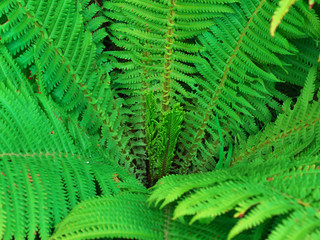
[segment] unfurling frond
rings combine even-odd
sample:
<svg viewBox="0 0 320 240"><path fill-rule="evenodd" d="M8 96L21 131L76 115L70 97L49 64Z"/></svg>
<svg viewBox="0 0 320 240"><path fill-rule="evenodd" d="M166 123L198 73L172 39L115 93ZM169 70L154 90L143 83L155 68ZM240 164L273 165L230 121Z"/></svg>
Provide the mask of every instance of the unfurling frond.
<svg viewBox="0 0 320 240"><path fill-rule="evenodd" d="M147 150L149 159L151 184L152 185L154 181L168 174L170 170L172 164L172 160L175 154L176 143L179 136L181 130L184 112L183 111L179 104L175 105L170 111L166 112L162 115L160 110L157 105L153 95L149 92L146 96L146 106L147 110L146 115L146 128Z"/></svg>

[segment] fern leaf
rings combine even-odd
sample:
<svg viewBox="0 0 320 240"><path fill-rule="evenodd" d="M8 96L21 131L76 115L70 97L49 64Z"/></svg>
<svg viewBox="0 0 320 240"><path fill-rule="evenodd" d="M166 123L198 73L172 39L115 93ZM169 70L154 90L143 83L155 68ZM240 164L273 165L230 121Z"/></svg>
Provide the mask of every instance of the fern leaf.
<svg viewBox="0 0 320 240"><path fill-rule="evenodd" d="M108 78L107 74L99 71L100 69L95 61L95 55L96 47L92 40L90 32L84 30L81 12L81 6L78 4L73 4L71 0L61 2L53 1L50 8L46 8L46 5L41 2L35 6L33 0L24 4L19 1L12 0L9 9L4 15L11 19L1 26L0 31L2 36L1 41L9 51L9 55L14 55L14 60L23 71L28 78L30 70L33 75L42 72L41 84L45 87L45 91L52 96L52 99L69 114L73 114L73 119L79 120L79 125L93 140L101 137L101 131L116 132L120 131L121 127L115 124L109 124L109 116L113 112L119 111L114 103L111 110L106 109L100 105L107 100L106 96L110 95L110 89L108 86ZM120 134L112 134L105 138L101 138L99 145L102 152L105 145L108 153L116 161L120 161L124 166L126 161L130 166L131 161L125 147L121 142ZM35 59L40 63L40 70L34 65ZM118 150L114 152L107 148L115 146ZM27 47L27 43L32 44L31 47ZM32 6L30 11L27 6ZM111 126L118 127L112 129ZM18 29L24 29L19 32ZM18 50L20 54L16 54Z"/></svg>
<svg viewBox="0 0 320 240"><path fill-rule="evenodd" d="M232 218L229 212L233 213L233 218L237 219L237 223L231 228L227 239L231 239L251 228L253 235L256 230L268 238L269 234L271 239L282 239L278 229L281 229L281 233L289 233L287 237L292 239L297 238L307 238L311 236L319 236L319 214L317 210L319 204L319 200L309 201L310 190L303 196L298 189L296 183L313 188L318 190L319 173L319 156L292 159L285 157L264 161L257 159L250 165L239 165L232 168L206 173L195 174L186 176L169 176L162 179L153 187L153 191L148 201L157 204L162 201L161 209L170 203L175 205L173 219L188 218L191 226L197 221L214 222L220 216ZM298 215L304 216L307 221L301 220L297 231L292 231L292 222L296 221ZM268 219L272 219L276 224L272 225L268 224ZM295 169L302 169L297 172L290 174ZM262 229L257 226L266 223ZM303 177L310 174L310 178ZM279 183L285 181L281 187Z"/></svg>
<svg viewBox="0 0 320 240"><path fill-rule="evenodd" d="M178 221L172 221L171 218L172 213L170 207L163 211L153 208L148 208L146 202L146 195L127 193L123 193L112 197L105 196L100 198L93 199L83 202L74 208L72 212L66 217L64 221L59 224L55 233L50 239L81 239L104 238L120 238L151 239L212 239L212 237L226 237L223 231L225 227L210 224L208 228L204 228L199 224L195 224L190 227Z"/></svg>
<svg viewBox="0 0 320 240"><path fill-rule="evenodd" d="M116 168L103 162L97 153L90 151L94 149L82 149L75 146L64 124L65 118L61 117L57 108L53 111L51 106L46 98L42 96L37 97L30 94L30 88L26 81L20 84L19 90L9 81L2 81L0 89L0 127L2 131L0 135L0 170L1 174L0 185L2 195L1 200L2 225L5 224L6 228L1 228L0 237L4 239L11 239L13 235L17 239L22 238L35 239L38 233L42 239L49 239L53 226L62 220L77 202L97 195L95 180L102 186L103 193L116 192L121 190L115 186L123 183L123 173ZM102 166L110 172L102 179L96 169L100 169ZM119 184L114 182L111 177L116 172L121 173Z"/></svg>
<svg viewBox="0 0 320 240"><path fill-rule="evenodd" d="M274 123L270 123L264 130L256 135L250 136L246 144L240 145L233 158L234 163L244 158L249 161L254 158L267 156L270 152L275 157L280 154L294 156L308 154L313 151L315 155L319 151L318 144L318 136L317 132L319 127L319 101L313 101L315 89L314 88L316 80L317 66L313 66L309 72L304 88L293 109L289 108L292 102L288 101L284 103L283 108L284 113L280 114ZM245 147L247 149L245 151L239 150Z"/></svg>
<svg viewBox="0 0 320 240"><path fill-rule="evenodd" d="M52 228L65 217L72 207L82 200L101 194L107 194L119 192L121 188L130 189L142 189L125 172L107 161L105 155L94 142L94 137L91 144L84 143L83 138L88 139L88 135L82 131L76 130L78 121L70 115L66 118L66 113L59 105L43 94L34 89L22 72L19 65L11 55L5 45L1 44L0 49L1 53L0 72L0 126L2 130L0 136L0 170L1 174L0 185L1 190L4 194L1 198L3 220L1 226L6 225L5 229L1 228L0 239L23 238L34 239L39 235L43 239L48 239L51 234ZM41 68L42 63L36 59L35 63L37 68ZM39 80L42 81L43 75L39 72ZM117 183L112 177L117 174Z"/></svg>
<svg viewBox="0 0 320 240"><path fill-rule="evenodd" d="M271 34L274 38L275 32L278 26L283 18L287 13L288 12L290 7L297 1L293 0L281 0L280 2L279 0L279 5L274 13L273 17L272 18L270 29Z"/></svg>
<svg viewBox="0 0 320 240"><path fill-rule="evenodd" d="M160 111L154 97L151 93L147 93L146 96L147 113L146 114L146 127L147 147L149 159L150 169L150 174L151 186L155 180L169 173L172 162L174 155L176 145L180 132L184 113L182 109L178 104L174 106L171 111L167 112L161 117Z"/></svg>
<svg viewBox="0 0 320 240"><path fill-rule="evenodd" d="M129 144L133 147L133 143L140 142L138 150L132 147L131 152L140 152L134 157L137 164L147 160L145 148L141 147L146 137L142 130L145 125L144 119L146 110L145 105L144 91L153 91L158 103L165 112L169 112L178 101L183 105L187 104L192 95L187 89L193 89L196 82L194 78L187 73L196 72L194 64L200 60L197 54L202 47L194 41L193 37L203 32L214 23L213 19L225 12L232 11L229 5L234 0L222 1L204 1L200 2L190 1L141 1L143 2L114 0L105 3L105 14L112 22L108 33L112 42L119 47L124 49L126 53L115 57L127 60L125 65L132 64L131 70L122 68L123 64L115 63L114 77L112 81L112 88L127 101L124 106L132 112L126 119L141 119L133 125L130 121L125 124L137 134L131 137ZM184 41L190 38L190 42Z"/></svg>
<svg viewBox="0 0 320 240"><path fill-rule="evenodd" d="M182 173L187 173L189 167L205 170L202 166L208 164L207 160L219 157L212 155L217 152L221 145L217 139L219 138L215 121L216 116L219 117L223 138L226 144L233 141L230 135L238 135L245 139L243 132L258 133L257 122L269 123L272 119L270 108L278 112L282 111L277 101L284 101L287 97L278 93L275 85L282 81L274 75L271 68L278 67L283 73L287 65L280 57L285 56L295 59L292 55L299 53L289 38L303 36L304 15L294 10L287 15L286 24L286 29L290 29L290 33L281 30L274 39L266 33L268 21L271 17L276 6L274 2L243 0L240 5L232 4L234 14L228 14L223 18L215 18L215 24L209 30L198 37L205 49L200 52L202 59L197 62L196 67L202 77L197 80L197 85L194 89L193 99L201 106L196 109L192 109L190 114L185 114L188 121L188 129L194 128L193 132L182 134L181 153L178 157L185 159L186 164L182 164ZM206 141L211 145L212 150L208 155ZM266 65L271 65L270 69L263 67ZM208 135L212 137L209 141Z"/></svg>

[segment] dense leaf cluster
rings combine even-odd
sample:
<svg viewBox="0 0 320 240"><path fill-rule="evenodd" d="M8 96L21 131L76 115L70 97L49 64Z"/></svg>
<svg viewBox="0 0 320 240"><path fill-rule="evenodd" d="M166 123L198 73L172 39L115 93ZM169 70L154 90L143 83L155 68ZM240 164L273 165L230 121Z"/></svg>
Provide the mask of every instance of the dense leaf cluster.
<svg viewBox="0 0 320 240"><path fill-rule="evenodd" d="M146 239L320 239L320 80L319 72L320 8L314 1L274 0L106 0L102 1L78 0L0 0L0 239L111 239L115 238Z"/></svg>

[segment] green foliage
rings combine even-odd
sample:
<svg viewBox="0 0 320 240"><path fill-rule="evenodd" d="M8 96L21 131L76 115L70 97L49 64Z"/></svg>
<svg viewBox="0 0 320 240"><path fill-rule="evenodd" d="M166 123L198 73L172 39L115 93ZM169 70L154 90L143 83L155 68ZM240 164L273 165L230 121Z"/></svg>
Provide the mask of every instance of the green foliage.
<svg viewBox="0 0 320 240"><path fill-rule="evenodd" d="M314 156L319 154L320 147L319 142L319 123L320 119L319 116L320 106L319 101L313 101L315 89L315 82L317 71L316 66L313 66L310 71L303 90L292 110L292 105L290 99L283 104L283 113L278 115L276 121L272 124L268 124L263 131L255 135L251 135L246 141L239 144L233 156L233 164L241 160L250 161L257 158L274 157L283 155L292 157L301 156Z"/></svg>
<svg viewBox="0 0 320 240"><path fill-rule="evenodd" d="M64 218L68 213L79 201L90 198L99 194L109 194L121 191L112 179L113 174L120 174L119 179L127 180L122 170L108 161L103 161L107 156L88 149L88 144L80 146L74 142L66 127L67 119L64 112L49 99L42 94L35 95L29 83L25 78L18 88L10 81L22 74L16 68L16 75L7 75L8 79L2 79L0 90L0 117L1 134L0 143L1 147L0 162L1 181L0 188L2 194L0 199L1 209L1 226L0 233L1 239L9 239L13 236L17 239L22 239L26 236L30 239L34 239L38 235L44 239L48 239L54 226ZM79 139L84 138L83 133L79 133Z"/></svg>
<svg viewBox="0 0 320 240"><path fill-rule="evenodd" d="M272 18L270 29L271 36L273 36L274 38L275 32L280 23L284 17L288 12L290 8L296 1L294 0L280 0L279 3L279 5L274 13L273 17ZM311 10L315 2L315 0L309 0L309 7ZM312 17L309 17L309 19L310 21ZM319 26L316 26L316 28L319 28ZM305 12L306 16L308 13Z"/></svg>
<svg viewBox="0 0 320 240"><path fill-rule="evenodd" d="M226 226L209 224L205 227L201 224L195 224L190 227L178 221L172 221L172 209L167 207L164 211L154 208L148 208L145 195L139 194L122 193L112 197L106 196L92 200L84 201L74 209L62 223L57 226L57 232L49 239L82 239L109 238L120 237L134 239L210 239L214 236L224 237L227 229ZM219 223L223 223L225 219L221 218Z"/></svg>
<svg viewBox="0 0 320 240"><path fill-rule="evenodd" d="M138 168L144 167L145 162L148 161L145 143L146 111L147 113L144 96L144 91L153 91L154 96L164 113L169 111L179 102L183 107L196 104L192 100L196 86L196 80L192 75L197 72L194 64L200 61L199 52L203 47L194 40L194 36L201 34L213 23L213 19L222 15L220 14L233 11L228 5L235 0L201 1L135 1L123 1L116 0L104 2L105 14L112 22L108 30L111 41L117 46L123 49L123 51L110 51L105 54L117 59L112 63L114 70L111 74L113 78L111 85L118 96L124 98L124 107L128 110L123 117L130 139L127 146L130 150Z"/></svg>
<svg viewBox="0 0 320 240"><path fill-rule="evenodd" d="M0 239L108 239L119 238L144 239L320 239L320 233L320 170L320 115L319 46L320 34L319 5L302 1L248 0L116 0L102 1L78 0L1 0L0 6Z"/></svg>
<svg viewBox="0 0 320 240"><path fill-rule="evenodd" d="M248 140L252 145L245 144L246 153L235 154L233 161L234 167L227 169L201 174L182 176L170 176L162 179L157 183L149 200L157 204L162 201L161 208L172 202L177 202L172 219L180 218L191 215L190 225L196 221L207 220L213 221L216 217L232 211L235 218L240 219L229 232L228 239L232 238L245 230L253 228L253 239L259 239L263 236L273 239L308 239L319 238L319 218L320 190L318 184L320 176L320 167L319 152L320 148L319 127L320 105L319 101L312 101L313 97L316 68L312 67L305 86L293 110L286 101L284 108L284 113L279 115L275 122L267 126L263 132ZM267 220L277 223L272 225L268 224ZM239 164L240 158L244 159Z"/></svg>
<svg viewBox="0 0 320 240"><path fill-rule="evenodd" d="M283 0L279 2L279 6L276 10L272 18L271 26L270 28L271 36L273 36L274 37L276 29L279 25L281 21L286 14L289 10L289 8L297 1L293 0L287 1L288 0Z"/></svg>
<svg viewBox="0 0 320 240"><path fill-rule="evenodd" d="M146 128L147 150L149 158L150 170L150 177L149 181L152 186L156 179L157 180L163 176L169 173L172 164L172 160L174 156L174 152L177 141L181 128L181 124L183 120L183 111L179 104L175 105L170 111L164 113L164 115L160 114L160 110L159 110L153 95L152 93L146 93Z"/></svg>
<svg viewBox="0 0 320 240"><path fill-rule="evenodd" d="M242 165L232 168L208 173L183 176L169 176L160 180L149 200L156 203L163 201L161 207L173 202L177 202L173 215L173 220L192 216L191 220L187 220L191 226L196 222L215 222L216 217L230 213L238 220L235 225L230 227L227 239L231 239L249 228L252 235L250 239L319 239L320 216L318 211L320 198L319 191L319 156L290 159L286 157L281 157L264 161L258 159L250 165ZM313 194L308 190L313 188Z"/></svg>
<svg viewBox="0 0 320 240"><path fill-rule="evenodd" d="M240 135L240 139L246 138L243 131L252 134L257 133L261 125L270 122L276 114L281 112L279 101L284 101L287 97L281 94L276 87L278 82L285 81L292 82L291 78L287 76L287 68L292 62L298 52L291 38L302 38L301 42L307 41L307 36L304 32L304 16L298 10L290 12L287 16L287 20L283 22L285 29L281 31L273 38L269 35L268 25L277 3L271 1L242 0L239 5L233 4L234 14L227 14L227 18L219 18L215 19L216 24L198 38L207 50L200 52L203 57L196 66L203 78L197 79L198 86L196 94L196 100L198 104L196 110L190 111L186 115L187 128L194 130L182 133L182 154L178 155L188 163L182 167L186 173L189 164L196 169L205 171L212 168L208 160L219 153L220 145L219 137L216 130L215 115L218 115L224 138L227 146L234 141L234 136ZM285 75L281 78L274 73ZM306 71L310 69L310 64L306 67ZM278 69L275 73L269 69ZM302 81L307 77L304 73ZM297 71L295 65L293 69ZM308 55L310 59L312 55Z"/></svg>

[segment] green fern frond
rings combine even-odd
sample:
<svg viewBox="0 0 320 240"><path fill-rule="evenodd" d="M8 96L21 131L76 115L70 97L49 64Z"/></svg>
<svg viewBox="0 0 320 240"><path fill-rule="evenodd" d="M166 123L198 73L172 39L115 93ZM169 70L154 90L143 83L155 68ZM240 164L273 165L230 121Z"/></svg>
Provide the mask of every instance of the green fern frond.
<svg viewBox="0 0 320 240"><path fill-rule="evenodd" d="M291 101L286 101L282 107L283 113L279 115L276 121L266 126L264 130L256 135L250 136L247 141L239 145L233 156L233 164L242 159L249 161L256 158L263 158L269 154L271 154L275 157L279 155L288 155L292 156L307 155L305 156L312 155L319 153L319 134L318 134L320 125L319 122L319 101L313 101L315 94L315 86L317 71L317 66L313 66L309 72L305 85L300 96L295 104L293 109L291 109Z"/></svg>
<svg viewBox="0 0 320 240"><path fill-rule="evenodd" d="M107 109L102 105L114 97L110 97L110 83L109 76L98 67L95 58L96 47L92 40L91 33L84 30L80 5L74 4L72 0L62 1L53 1L51 7L47 8L42 2L34 6L34 1L28 1L24 4L18 1L11 1L10 7L4 14L9 20L0 27L1 37L1 43L7 48L5 56L13 57L18 66L29 78L36 74L42 73L41 83L46 89L38 89L36 82L34 85L40 95L42 90L51 95L53 100L77 121L80 128L94 139L102 137L97 144L101 147L106 146L107 152L113 160L122 162L123 165L130 164L130 156L122 142L118 132L121 127L110 120L109 116L117 112L117 103L113 103L112 108ZM38 69L33 64L36 58L39 64ZM31 11L27 6L33 6ZM32 47L27 47L28 42Z"/></svg>
<svg viewBox="0 0 320 240"><path fill-rule="evenodd" d="M0 239L107 239L118 238L145 239L277 239L320 239L320 115L319 46L320 32L319 5L312 7L316 0L304 1L290 2L279 10L277 0L63 0L1 0L0 8ZM179 173L190 175L169 175Z"/></svg>
<svg viewBox="0 0 320 240"><path fill-rule="evenodd" d="M190 165L197 169L206 169L201 167L214 157L221 147L216 129L215 119L217 115L221 124L223 137L226 143L234 141L230 135L239 135L241 139L246 137L244 131L251 134L259 132L258 122L269 123L273 118L272 112L282 112L278 101L286 100L287 96L279 94L276 87L281 80L272 73L273 68L278 67L280 72L284 73L287 66L282 56L286 56L290 59L295 59L294 55L299 52L290 40L291 37L300 38L304 36L304 15L296 11L289 13L285 22L287 31L279 31L275 38L268 35L266 26L277 5L272 1L243 0L238 4L231 5L235 14L228 14L223 18L215 18L215 24L209 30L198 37L205 49L200 52L202 57L195 66L203 78L197 78L197 86L193 98L199 106L186 114L187 129L194 129L191 131L182 133L181 154L178 156L186 161L181 172L186 173ZM271 68L265 68L266 64Z"/></svg>
<svg viewBox="0 0 320 240"><path fill-rule="evenodd" d="M244 154L235 154L236 165L228 169L215 171L204 174L197 174L185 176L171 176L161 179L153 188L153 192L148 201L157 205L162 202L160 209L169 204L176 204L173 216L174 219L189 218L191 224L197 221L214 222L216 217L226 215L230 211L234 213L233 217L239 219L229 233L228 240L251 228L254 236L264 236L269 239L309 239L320 237L319 232L320 227L319 214L320 195L318 186L320 165L319 156L319 101L314 100L315 85L317 70L317 66L313 66L310 71L301 95L297 100L295 107L291 109L290 102L286 102L283 107L284 113L279 115L275 123L269 123L263 132L254 137L249 137L247 144L243 145L239 149L246 149ZM291 225L298 220L299 224ZM301 215L301 220L296 219ZM275 224L268 223L269 220Z"/></svg>
<svg viewBox="0 0 320 240"><path fill-rule="evenodd" d="M144 142L146 137L143 129L145 125L145 99L143 95L144 91L153 91L156 99L164 112L169 111L179 101L184 107L193 96L188 89L193 89L196 82L190 73L197 73L194 65L200 58L196 55L202 47L194 41L193 37L203 32L210 26L214 24L214 19L222 13L233 11L228 5L235 1L175 1L125 1L116 0L104 2L105 14L112 23L109 29L109 36L113 43L126 51L114 54L119 60L113 63L114 69L114 76L111 72L112 80L112 86L116 93L125 99L124 107L130 110L130 115L122 117L129 120L126 124L129 130L137 133L130 138L131 152L138 154L134 157L138 164L147 161L147 154ZM136 119L133 124L131 119Z"/></svg>
<svg viewBox="0 0 320 240"><path fill-rule="evenodd" d="M181 124L183 120L184 113L181 107L177 104L171 108L173 109L164 114L159 131L160 143L163 147L163 149L159 155L158 164L158 169L162 168L161 173L161 177L169 173L172 162L173 156L174 158L176 144L182 127Z"/></svg>
<svg viewBox="0 0 320 240"><path fill-rule="evenodd" d="M272 66L272 71L283 83L278 83L279 89L281 89L283 93L291 97L296 97L299 93L296 86L303 87L309 71L312 66L317 64L317 59L320 52L319 48L317 51L317 43L311 38L300 41L292 41L293 45L298 49L299 53L295 57L283 55L284 56L279 56L280 60L289 64L286 67L287 72L284 71L279 67ZM293 84L290 89L288 84ZM271 72L271 66L270 69Z"/></svg>
<svg viewBox="0 0 320 240"><path fill-rule="evenodd" d="M172 202L176 202L173 219L191 216L190 225L194 224L195 221L205 220L215 222L216 217L223 215L227 215L230 210L234 215L232 217L237 219L237 223L230 230L228 239L234 238L235 236L244 231L250 229L254 232L258 226L269 219L280 219L275 226L267 225L264 229L264 236L270 235L270 239L283 239L279 234L278 229L281 229L282 233L289 233L286 239L304 238L306 239L313 234L318 237L320 236L318 231L320 227L319 214L318 208L319 204L319 196L315 199L311 200L308 194L302 195L295 184L299 181L299 186L307 186L312 188L318 193L319 187L317 183L319 180L319 156L314 157L306 157L299 159L291 159L287 157L281 157L263 162L258 159L251 165L240 165L236 167L224 170L220 170L209 173L184 176L169 176L162 179L153 187L153 192L148 202L157 204L162 201L161 209L162 208ZM299 226L295 225L299 231L292 231L292 221L299 221ZM298 214L311 221L296 220ZM285 181L280 188L279 185L280 181ZM304 178L303 175L307 175L311 178ZM296 168L301 170L293 172Z"/></svg>
<svg viewBox="0 0 320 240"><path fill-rule="evenodd" d="M172 160L175 154L176 143L180 133L181 129L181 124L183 120L184 113L182 109L178 104L174 106L170 111L165 113L162 115L160 110L152 93L147 93L145 99L146 97L146 130L147 148L149 160L150 170L150 174L149 179L151 186L158 179L168 174L170 170L172 164Z"/></svg>
<svg viewBox="0 0 320 240"><path fill-rule="evenodd" d="M81 203L66 217L64 221L59 224L56 231L51 239L83 239L118 238L141 239L201 239L212 239L212 237L222 238L226 238L225 232L226 228L222 225L216 225L210 224L205 227L201 224L195 223L191 227L180 222L172 220L172 211L170 207L162 211L155 208L148 208L146 202L147 195L127 193L123 193L112 197L105 196L97 199L92 199ZM222 218L217 220L222 223L226 220Z"/></svg>
<svg viewBox="0 0 320 240"><path fill-rule="evenodd" d="M107 20L103 15L102 11L102 7L100 6L96 3L90 3L81 2L83 19L86 29L88 29L91 33L92 31L92 40L93 42L96 46L96 51L97 63L102 65L102 61L101 56L102 52L105 47L102 41L106 38L107 34L106 30L103 26L107 21Z"/></svg>
<svg viewBox="0 0 320 240"><path fill-rule="evenodd" d="M130 189L134 184L130 177L126 178L122 170L109 164L93 149L80 148L74 145L72 138L65 125L64 114L52 106L46 97L42 95L33 95L32 90L26 80L20 84L18 89L8 80L1 78L0 95L0 126L1 130L0 139L0 171L1 204L2 225L7 226L0 229L0 239L11 239L14 235L15 239L35 239L38 235L43 239L48 239L55 224L61 221L67 214L79 201L96 196L99 192L95 185L100 184L101 192L105 194L119 192L121 188ZM114 174L120 175L117 182L112 178ZM99 169L104 169L103 176ZM132 183L125 185L126 180Z"/></svg>
<svg viewBox="0 0 320 240"><path fill-rule="evenodd" d="M272 18L270 29L271 34L274 38L275 32L277 28L284 16L288 13L289 9L296 1L294 0L281 0L280 2L279 0L279 5L273 15Z"/></svg>
<svg viewBox="0 0 320 240"><path fill-rule="evenodd" d="M319 17L314 14L315 12L312 8L314 1L313 2L309 1L309 6L305 2L299 1L298 0L297 5L299 7L300 12L305 16L305 24L306 30L310 36L316 39L319 39L320 35L320 25ZM279 5L274 12L271 23L270 28L271 37L272 36L274 37L276 29L277 29L281 22L283 18L287 17L287 14L290 8L292 12L292 5L297 1L293 0L281 0L280 2L279 0Z"/></svg>

